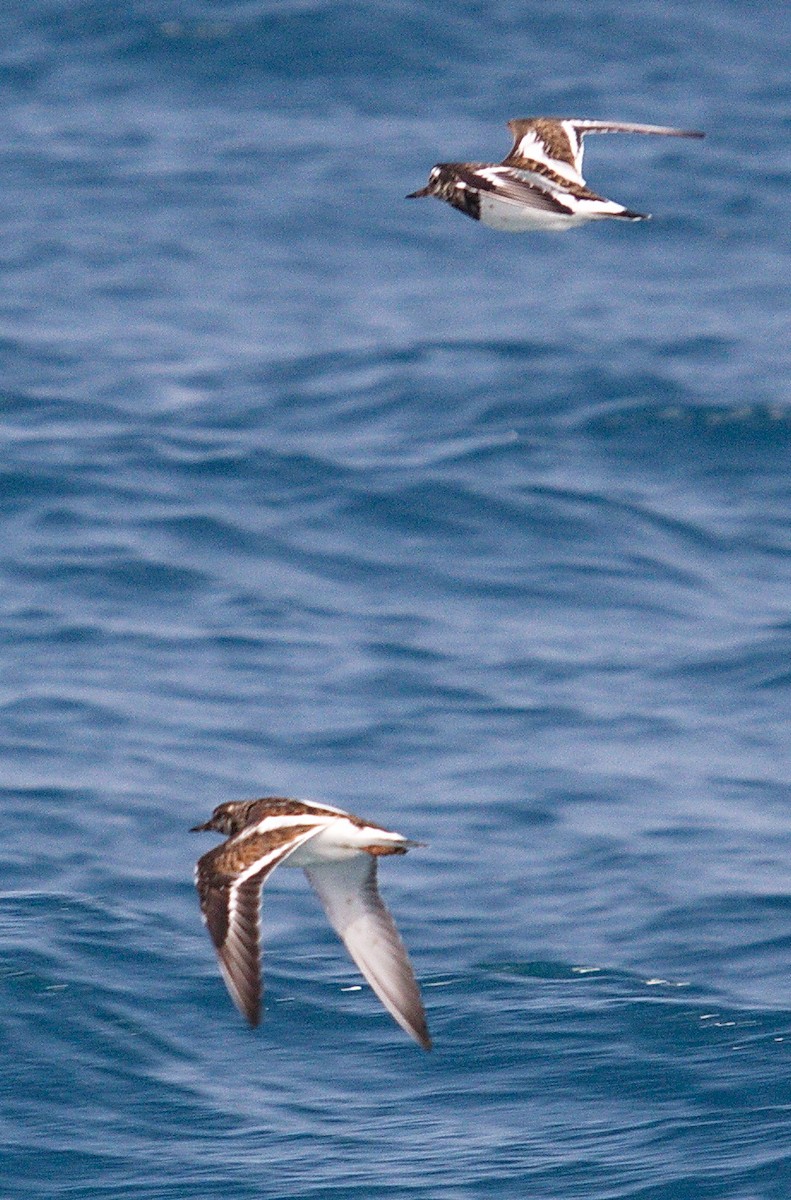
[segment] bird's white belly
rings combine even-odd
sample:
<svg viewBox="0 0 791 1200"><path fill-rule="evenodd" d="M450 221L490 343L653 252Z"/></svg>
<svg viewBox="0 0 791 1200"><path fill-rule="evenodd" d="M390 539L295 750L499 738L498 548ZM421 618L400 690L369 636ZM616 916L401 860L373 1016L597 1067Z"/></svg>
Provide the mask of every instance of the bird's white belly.
<svg viewBox="0 0 791 1200"><path fill-rule="evenodd" d="M584 222L590 218L582 215L557 213L541 210L524 208L486 193L480 193L480 201L479 220L484 224L499 231L512 232L541 231L562 231Z"/></svg>

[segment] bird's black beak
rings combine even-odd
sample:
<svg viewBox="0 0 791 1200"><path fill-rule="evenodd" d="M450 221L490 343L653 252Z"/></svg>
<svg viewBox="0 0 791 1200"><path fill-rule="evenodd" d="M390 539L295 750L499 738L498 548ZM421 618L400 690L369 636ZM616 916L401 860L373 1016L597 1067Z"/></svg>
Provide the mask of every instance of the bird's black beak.
<svg viewBox="0 0 791 1200"><path fill-rule="evenodd" d="M425 187L413 193L408 194L405 198L409 199L416 198L421 198L430 195L429 187Z"/></svg>
<svg viewBox="0 0 791 1200"><path fill-rule="evenodd" d="M210 831L212 828L211 822L206 822L206 823L198 825L191 827L189 831L192 832Z"/></svg>

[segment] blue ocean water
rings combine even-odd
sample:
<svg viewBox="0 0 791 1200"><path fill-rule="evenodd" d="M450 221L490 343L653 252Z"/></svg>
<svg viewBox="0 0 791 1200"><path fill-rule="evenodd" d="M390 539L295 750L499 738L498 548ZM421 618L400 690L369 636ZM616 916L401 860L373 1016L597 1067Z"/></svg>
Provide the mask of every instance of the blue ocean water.
<svg viewBox="0 0 791 1200"><path fill-rule="evenodd" d="M3 1196L147 1200L470 1200L487 1197L617 1200L787 1200L791 1192L791 860L791 522L787 195L791 181L791 28L784 6L759 0L504 3L150 0L8 0L0 16L0 389L0 568L4 866L0 888L0 1173ZM264 895L266 1021L249 1031L227 997L198 910L191 868L213 841L186 832L220 801L274 793L325 799L428 844L382 867L381 883L421 978L436 1049L425 1056L391 1021L359 979L299 872L276 872ZM500 159L508 147L507 118L540 113L620 118L706 129L706 142L620 137L592 139L585 162L591 186L655 220L593 226L561 236L499 235L434 202L404 203L437 159Z"/></svg>

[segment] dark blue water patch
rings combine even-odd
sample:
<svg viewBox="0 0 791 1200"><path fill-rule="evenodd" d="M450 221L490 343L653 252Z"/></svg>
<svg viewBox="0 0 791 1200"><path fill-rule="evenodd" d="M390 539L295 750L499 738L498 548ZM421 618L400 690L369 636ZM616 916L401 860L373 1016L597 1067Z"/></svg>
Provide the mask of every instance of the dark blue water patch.
<svg viewBox="0 0 791 1200"><path fill-rule="evenodd" d="M120 722L106 704L93 703L85 699L76 700L63 696L40 696L30 695L25 698L7 702L2 707L5 719L16 727L17 736L34 736L50 725L59 725L66 732L69 728L82 723L98 729L112 727Z"/></svg>
<svg viewBox="0 0 791 1200"><path fill-rule="evenodd" d="M692 973L698 978L707 978L717 987L726 980L732 996L741 1001L760 1005L775 998L782 983L784 968L791 943L791 929L788 918L788 898L783 895L756 895L749 892L749 878L745 878L736 850L732 849L727 856L732 862L733 891L711 896L703 896L683 907L665 910L661 921L649 923L652 938L657 944L664 943L663 957L673 971ZM728 870L723 869L723 879L728 880ZM779 845L781 839L778 835L774 840ZM671 939L665 935L672 929ZM665 934L659 927L665 924Z"/></svg>
<svg viewBox="0 0 791 1200"><path fill-rule="evenodd" d="M170 564L128 558L123 554L118 560L101 563L89 563L69 564L60 555L59 560L41 561L17 569L14 573L18 579L31 582L41 581L57 574L64 585L79 595L99 597L106 601L112 597L118 599L147 595L152 604L169 595L175 597L202 589L206 577L200 572L186 569Z"/></svg>
<svg viewBox="0 0 791 1200"><path fill-rule="evenodd" d="M791 439L791 412L782 403L774 407L748 402L721 406L653 403L646 405L609 405L594 416L583 419L583 429L631 459L639 455L640 462L652 460L655 469L666 469L671 465L724 483L749 477L757 470L780 470L788 452Z"/></svg>
<svg viewBox="0 0 791 1200"><path fill-rule="evenodd" d="M187 427L242 431L275 423L279 429L296 431L325 430L327 412L331 411L339 431L353 425L358 435L366 421L382 422L392 413L407 410L423 424L437 424L439 417L471 421L480 405L479 396L489 397L507 386L523 388L524 372L551 374L562 352L562 346L528 339L516 341L423 341L400 348L291 357L273 361L264 371L235 373L223 383L234 402L231 408L218 408L214 400L183 415ZM547 401L536 396L529 407L532 413L543 411ZM249 396L261 393L263 398L252 404ZM420 400L415 413L414 395Z"/></svg>
<svg viewBox="0 0 791 1200"><path fill-rule="evenodd" d="M283 455L282 463L272 463L272 481L298 461L297 446L313 448L319 472L344 461L362 466L441 462L493 468L521 464L530 453L540 465L555 463L559 438L575 429L635 461L651 454L658 468L688 461L698 472L731 467L735 478L754 467L756 453L782 454L785 422L782 411L759 406L747 409L708 409L695 404L689 390L657 373L638 379L626 369L570 375L557 348L447 346L431 356L369 357L355 364L342 356L314 362L289 362L255 383L266 393L254 409L246 399L222 409L214 402L193 413L159 443L164 456L200 471L234 474L249 461L240 451L239 437L255 430ZM600 396L651 397L644 407L600 403ZM524 397L524 371L540 389L542 400ZM235 394L250 386L242 378L229 381ZM464 380L448 394L448 376ZM331 416L335 427L329 438L325 426ZM416 415L414 395L420 396Z"/></svg>
<svg viewBox="0 0 791 1200"><path fill-rule="evenodd" d="M733 445L744 446L748 451L754 446L781 451L785 448L791 420L791 412L783 403L773 407L761 404L724 405L645 406L613 407L586 420L586 426L595 430L621 431L625 437L651 431L666 425L670 434L677 430L679 436L685 435L695 440L696 445L703 449L706 443L724 450Z"/></svg>
<svg viewBox="0 0 791 1200"><path fill-rule="evenodd" d="M672 670L673 676L692 686L714 688L721 692L729 690L742 693L784 691L791 680L791 632L782 622L768 637L763 626L758 626L747 641L736 642L717 653L706 654L677 663Z"/></svg>
<svg viewBox="0 0 791 1200"><path fill-rule="evenodd" d="M148 61L153 54L171 69L176 66L205 83L225 82L231 77L244 80L246 73L258 79L263 72L289 83L301 76L342 77L374 73L383 78L413 69L422 58L422 46L432 27L431 17L405 6L392 24L387 19L373 27L365 5L347 3L340 6L317 4L305 11L299 6L275 8L264 13L208 10L204 16L182 21L177 18L163 21L159 12L155 23L139 28L136 44L128 49ZM459 53L464 43L454 35L454 20L448 22L446 53L454 46Z"/></svg>

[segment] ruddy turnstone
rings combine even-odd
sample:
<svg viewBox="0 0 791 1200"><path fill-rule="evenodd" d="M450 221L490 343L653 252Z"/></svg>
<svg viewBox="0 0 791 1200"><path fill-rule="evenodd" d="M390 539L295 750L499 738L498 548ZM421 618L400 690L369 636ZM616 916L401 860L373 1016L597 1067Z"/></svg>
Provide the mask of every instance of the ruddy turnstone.
<svg viewBox="0 0 791 1200"><path fill-rule="evenodd" d="M210 820L191 831L217 831L228 839L198 859L195 876L203 918L215 946L226 986L237 1007L254 1027L261 1019L261 955L260 902L262 885L277 865L303 868L333 926L368 983L398 1024L427 1051L432 1046L420 993L407 953L391 916L377 890L377 860L379 856L404 854L419 843L326 804L274 797L249 801L224 803L215 808Z"/></svg>
<svg viewBox="0 0 791 1200"><path fill-rule="evenodd" d="M560 119L538 117L510 120L507 125L515 137L513 147L501 164L469 163L439 163L432 168L427 186L406 196L412 198L432 196L445 201L467 215L497 230L515 232L534 230L563 230L593 219L612 218L643 221L650 215L632 211L591 191L582 176L583 142L585 134L622 132L697 138L706 136L701 132L642 124L582 119Z"/></svg>

